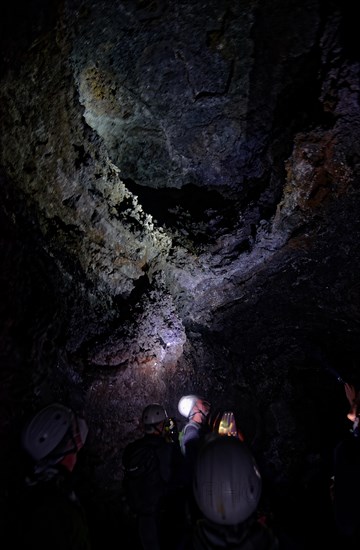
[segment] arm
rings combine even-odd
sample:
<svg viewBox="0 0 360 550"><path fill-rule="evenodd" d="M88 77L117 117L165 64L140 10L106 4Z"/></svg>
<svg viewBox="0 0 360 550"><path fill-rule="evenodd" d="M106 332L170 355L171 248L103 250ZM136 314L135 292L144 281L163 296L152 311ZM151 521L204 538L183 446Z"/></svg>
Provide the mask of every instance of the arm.
<svg viewBox="0 0 360 550"><path fill-rule="evenodd" d="M345 383L344 388L346 397L349 402L350 406L350 410L347 415L347 418L352 421L354 421L356 417L358 405L358 399L359 397L358 393L355 388L352 384Z"/></svg>

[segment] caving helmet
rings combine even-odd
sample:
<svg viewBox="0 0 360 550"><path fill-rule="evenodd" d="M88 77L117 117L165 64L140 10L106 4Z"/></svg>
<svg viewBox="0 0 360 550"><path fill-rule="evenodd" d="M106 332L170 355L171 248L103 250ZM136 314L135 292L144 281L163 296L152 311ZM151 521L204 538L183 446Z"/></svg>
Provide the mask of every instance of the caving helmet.
<svg viewBox="0 0 360 550"><path fill-rule="evenodd" d="M53 463L59 462L68 454L75 453L83 447L88 433L88 428L85 420L76 416L72 410L62 404L54 403L40 410L30 421L25 427L22 433L22 444L24 449L36 463L48 459Z"/></svg>
<svg viewBox="0 0 360 550"><path fill-rule="evenodd" d="M261 496L262 484L261 478L254 459L246 444L235 437L224 437L217 434L211 434L200 448L195 466L193 484L194 496L199 507L204 516L217 524L234 525L244 522L256 509Z"/></svg>
<svg viewBox="0 0 360 550"><path fill-rule="evenodd" d="M151 428L154 427L161 422L166 420L168 417L167 413L164 407L160 404L156 403L152 403L145 407L142 414L142 421L145 427L146 431L152 431Z"/></svg>
<svg viewBox="0 0 360 550"><path fill-rule="evenodd" d="M210 403L202 397L198 395L192 394L181 397L178 404L178 410L181 415L189 419L193 417L196 412L200 412L205 418L207 416L210 410Z"/></svg>

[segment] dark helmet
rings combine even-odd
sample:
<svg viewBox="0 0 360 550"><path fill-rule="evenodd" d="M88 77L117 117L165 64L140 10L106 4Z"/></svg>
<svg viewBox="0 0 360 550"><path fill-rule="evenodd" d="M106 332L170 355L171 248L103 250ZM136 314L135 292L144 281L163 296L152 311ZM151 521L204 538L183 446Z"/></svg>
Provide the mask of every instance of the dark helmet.
<svg viewBox="0 0 360 550"><path fill-rule="evenodd" d="M193 486L194 494L197 503L204 516L217 524L234 525L242 522L248 518L256 509L260 499L262 487L261 477L258 471L254 458L245 443L234 437L225 437L212 433L200 448L195 466Z"/></svg>
<svg viewBox="0 0 360 550"><path fill-rule="evenodd" d="M167 413L164 407L158 403L154 403L149 405L143 410L142 417L142 421L145 426L155 425L167 419L168 417Z"/></svg>
<svg viewBox="0 0 360 550"><path fill-rule="evenodd" d="M72 410L58 403L54 403L44 408L37 413L26 426L22 433L22 443L23 447L33 460L37 462L49 457L57 458L60 460L71 450L74 452L80 449L85 442L88 432L88 428L84 419L77 418Z"/></svg>

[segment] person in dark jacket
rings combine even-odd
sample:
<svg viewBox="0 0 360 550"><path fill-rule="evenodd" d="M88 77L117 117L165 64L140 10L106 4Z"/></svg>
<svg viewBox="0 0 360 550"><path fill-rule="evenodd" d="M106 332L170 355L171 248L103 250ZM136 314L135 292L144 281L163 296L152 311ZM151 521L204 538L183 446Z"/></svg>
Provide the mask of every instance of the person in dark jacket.
<svg viewBox="0 0 360 550"><path fill-rule="evenodd" d="M179 526L183 520L181 507L182 493L182 474L181 467L182 457L178 441L169 440L166 428L169 418L163 406L157 403L147 405L142 414L143 436L127 445L124 450L122 458L124 473L123 488L129 507L136 516L140 541L144 550L169 550L177 548L177 533ZM169 530L168 518L174 502L174 516Z"/></svg>
<svg viewBox="0 0 360 550"><path fill-rule="evenodd" d="M193 495L192 487L192 483L194 467L199 447L204 437L211 432L211 428L208 422L211 406L207 400L199 395L195 394L191 394L182 396L178 403L178 412L188 420L179 434L179 440L181 451L185 461L186 475L186 506L187 522L190 526L199 516L199 511Z"/></svg>
<svg viewBox="0 0 360 550"><path fill-rule="evenodd" d="M233 548L237 550L278 550L279 542L276 536L257 513L262 490L262 480L253 456L246 444L237 437L223 436L215 433L207 436L199 449L194 471L193 488L195 498L202 515L195 524L189 546L193 550L216 550L222 548Z"/></svg>
<svg viewBox="0 0 360 550"><path fill-rule="evenodd" d="M341 545L350 550L360 547L360 501L359 497L360 491L360 394L352 384L345 383L345 393L350 405L350 409L347 417L352 423L352 427L342 440L336 446L334 452L334 464L332 493L334 514L336 527Z"/></svg>
<svg viewBox="0 0 360 550"><path fill-rule="evenodd" d="M88 431L87 423L67 407L58 403L54 403L39 411L27 424L22 433L22 445L29 460L30 471L26 477L24 486L13 500L9 514L7 544L6 548L35 548L39 550L91 550L90 533L86 514L74 488L73 475L78 453L85 443Z"/></svg>
<svg viewBox="0 0 360 550"><path fill-rule="evenodd" d="M178 407L179 413L187 419L187 422L181 431L179 435L181 450L186 459L191 468L194 463L200 441L203 436L211 431L211 429L207 422L211 407L209 401L198 395L186 395L179 400Z"/></svg>

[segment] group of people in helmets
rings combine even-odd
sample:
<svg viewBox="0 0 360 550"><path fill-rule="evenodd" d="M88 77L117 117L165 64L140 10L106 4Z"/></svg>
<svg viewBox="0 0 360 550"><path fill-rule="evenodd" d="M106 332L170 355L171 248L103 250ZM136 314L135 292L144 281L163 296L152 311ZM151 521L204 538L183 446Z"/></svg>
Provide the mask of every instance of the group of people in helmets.
<svg viewBox="0 0 360 550"><path fill-rule="evenodd" d="M143 411L142 420L144 431L143 437L129 444L124 451L123 458L125 489L129 495L134 472L142 467L142 461L137 464L131 460L141 446L157 441L157 460L163 472L161 477L166 489L153 507L137 510L139 532L142 548L152 550L171 548L182 550L206 550L218 548L234 548L272 550L278 548L278 540L269 527L258 521L257 510L262 491L262 480L254 458L237 426L232 411L226 411L209 422L211 407L209 402L201 396L193 394L184 396L178 402L178 412L187 420L180 431L175 430L175 437L169 439L168 428L173 419L169 418L164 407L158 403L148 405ZM171 530L167 530L166 509L174 496L184 507L180 522L180 536L173 522ZM150 482L145 498L148 503L149 493L154 494L155 483ZM182 481L184 492L180 493ZM149 469L149 479L153 475ZM136 495L142 490L137 488ZM177 471L173 472L174 464Z"/></svg>
<svg viewBox="0 0 360 550"><path fill-rule="evenodd" d="M275 550L282 547L278 537L257 513L262 493L262 478L253 455L236 423L234 412L227 411L212 415L210 403L198 394L182 396L178 403L178 411L184 419L182 429L178 431L177 420L169 417L164 407L158 403L150 403L142 412L143 436L124 447L122 458L124 475L123 486L129 507L133 510L138 530L139 549L148 550L212 550L223 548L247 550ZM25 548L35 540L37 550L52 548L52 550L92 550L90 532L84 512L70 481L79 451L86 441L88 430L86 420L58 402L41 409L27 424L22 433L22 446L32 463L30 474L26 478L26 483L35 495L36 506L25 501L16 505L18 512L22 506L27 506L27 520L21 524L10 520L11 534L15 543ZM360 456L358 428L360 395L353 386L346 384L345 391L352 408L347 417L354 422L353 436L347 447L341 446L341 461L346 454ZM61 524L61 532L54 537L55 521ZM56 493L56 515L49 503ZM345 466L337 475L349 469ZM175 514L178 519L174 522L171 518ZM352 499L352 508L357 509ZM352 515L346 512L347 520Z"/></svg>
<svg viewBox="0 0 360 550"><path fill-rule="evenodd" d="M236 431L237 437L222 437L235 434L229 413L217 422L215 432L209 424L210 402L198 395L183 395L178 404L178 410L184 419L182 430L177 430L177 420L169 417L164 407L158 403L150 403L142 412L143 436L125 446L122 458L125 494L136 518L139 546L145 550L200 550L221 547L227 539L233 541L257 540L256 548L274 548L275 538L257 522L255 514L261 494L261 477L251 453ZM13 528L21 545L26 546L34 539L38 550L48 548L50 539L52 549L90 550L92 545L90 533L83 510L70 482L79 451L85 443L88 431L87 422L63 404L55 403L40 410L26 425L22 433L22 446L33 463L26 482L37 502L33 507L27 503L27 521L18 526L14 523ZM56 493L56 519L48 499ZM62 524L62 533L54 535L54 520ZM130 491L133 483L135 494Z"/></svg>

